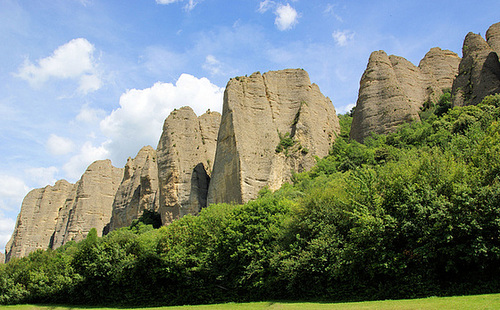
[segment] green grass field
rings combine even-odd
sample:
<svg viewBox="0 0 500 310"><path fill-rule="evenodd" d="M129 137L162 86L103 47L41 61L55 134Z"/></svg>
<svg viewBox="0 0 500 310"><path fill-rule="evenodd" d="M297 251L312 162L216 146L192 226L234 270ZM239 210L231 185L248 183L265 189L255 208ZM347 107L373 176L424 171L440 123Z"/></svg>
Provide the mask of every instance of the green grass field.
<svg viewBox="0 0 500 310"><path fill-rule="evenodd" d="M451 297L433 297L421 299L375 301L351 303L320 303L280 302L235 303L212 305L186 306L170 307L138 308L130 308L134 310L146 309L151 310L233 310L231 309L242 310L264 309L273 310L305 310L328 309L343 310L360 309L364 310L391 309L405 310L408 309L436 309L440 310L453 309L500 309L500 294L491 294L487 295L482 295ZM66 306L19 305L14 306L0 306L0 309L11 310L33 310L37 309L44 310L77 310L81 309L106 310L124 310L124 308L99 308L85 307L81 308Z"/></svg>

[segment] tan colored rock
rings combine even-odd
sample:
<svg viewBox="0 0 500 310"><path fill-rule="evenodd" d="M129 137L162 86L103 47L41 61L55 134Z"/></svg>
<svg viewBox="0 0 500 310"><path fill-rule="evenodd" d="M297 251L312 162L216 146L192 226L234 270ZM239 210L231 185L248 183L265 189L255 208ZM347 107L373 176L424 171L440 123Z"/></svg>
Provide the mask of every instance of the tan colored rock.
<svg viewBox="0 0 500 310"><path fill-rule="evenodd" d="M418 113L419 109L419 102L410 100L405 92L413 88L419 91L422 87L422 80L417 71L412 66L410 70L406 69L406 73L409 75L408 79L413 79L415 86L408 83L400 83L394 63L400 76L404 70L397 60L402 62L400 58L393 57L392 62L389 56L383 51L376 51L371 54L367 67L360 81L360 89L351 127L350 137L362 143L372 133L380 134L390 132L399 125L405 122L419 119ZM419 92L409 93L421 101L422 97ZM405 61L404 63L405 68L409 66Z"/></svg>
<svg viewBox="0 0 500 310"><path fill-rule="evenodd" d="M420 62L419 66L420 72L424 75L425 81L425 92L426 96L424 99L432 102L436 102L444 91L442 90L451 90L452 85L455 78L458 73L458 69L461 59L456 53L448 50L443 50L437 47L435 47L428 52Z"/></svg>
<svg viewBox="0 0 500 310"><path fill-rule="evenodd" d="M311 168L315 164L314 156L325 157L339 131L339 122L334 108L330 100L322 95L317 85L311 83L306 71L299 69L266 72L263 76L257 72L248 77L239 77L229 80L224 94L223 113L219 133L214 168L208 194L208 203L242 203L256 198L259 190L266 186L276 190L285 182L290 180L293 171L298 172ZM295 141L294 145L277 152L277 148L280 143L280 139L288 137Z"/></svg>
<svg viewBox="0 0 500 310"><path fill-rule="evenodd" d="M221 116L218 112L207 112L198 118L190 107L183 107L172 112L164 122L163 131L157 148L159 184L160 191L159 210L163 224L167 224L185 215L190 214L196 215L206 205L208 186L214 160L218 130Z"/></svg>
<svg viewBox="0 0 500 310"><path fill-rule="evenodd" d="M96 228L99 237L101 236L104 228L110 221L112 213L114 197L123 177L123 169L119 168L113 167L110 160L99 160L90 165L80 179L75 185L71 193L68 195L65 203L59 214L54 235L52 247L56 248L72 240L79 241L85 238L91 228Z"/></svg>
<svg viewBox="0 0 500 310"><path fill-rule="evenodd" d="M60 180L53 186L48 186L30 191L24 199L16 223L15 229L11 238L6 247L6 257L7 261L14 257L22 257L37 249L46 249L50 247L60 209L64 206L67 196L71 192L73 185L64 180Z"/></svg>
<svg viewBox="0 0 500 310"><path fill-rule="evenodd" d="M371 54L367 67L360 81L360 89L352 123L350 137L358 141L362 142L373 133L380 134L392 132L402 123L419 120L419 113L420 109L426 101L436 101L445 89L450 89L454 78L457 73L460 59L457 55L450 51L433 48L425 56L417 67L402 57L392 55L388 56L384 51L376 51Z"/></svg>
<svg viewBox="0 0 500 310"><path fill-rule="evenodd" d="M146 209L153 211L158 211L158 199L157 195L159 190L158 183L157 157L156 152L150 145L142 148L134 159L129 158L125 166L124 171L123 178L114 198L112 215L109 226L110 231L131 225L132 221L139 218Z"/></svg>
<svg viewBox="0 0 500 310"><path fill-rule="evenodd" d="M486 33L486 39L488 44L491 48L492 50L496 52L499 57L500 57L500 22L494 24L490 26Z"/></svg>
<svg viewBox="0 0 500 310"><path fill-rule="evenodd" d="M4 264L5 262L5 254L1 252L0 253L0 264Z"/></svg>
<svg viewBox="0 0 500 310"><path fill-rule="evenodd" d="M481 102L484 97L488 95L500 92L500 66L499 59L497 54L480 35L469 32L465 38L463 46L463 57L459 67L459 73L453 84L452 95L453 106L457 106L476 105ZM497 35L495 31L490 31L490 42L495 45ZM496 30L497 26L492 29Z"/></svg>

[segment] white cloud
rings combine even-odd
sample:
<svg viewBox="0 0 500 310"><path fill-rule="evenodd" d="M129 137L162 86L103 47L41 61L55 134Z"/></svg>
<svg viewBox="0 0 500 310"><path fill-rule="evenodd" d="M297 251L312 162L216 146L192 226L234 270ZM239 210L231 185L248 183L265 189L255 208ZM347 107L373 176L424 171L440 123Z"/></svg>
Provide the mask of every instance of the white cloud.
<svg viewBox="0 0 500 310"><path fill-rule="evenodd" d="M81 148L79 154L72 157L67 163L63 165L63 169L70 181L78 180L84 172L89 165L96 160L100 160L108 158L109 152L106 148L106 143L105 143L98 147L93 146L91 142L87 141Z"/></svg>
<svg viewBox="0 0 500 310"><path fill-rule="evenodd" d="M263 13L267 12L270 9L275 6L275 2L270 0L266 0L261 2L260 1L258 12Z"/></svg>
<svg viewBox="0 0 500 310"><path fill-rule="evenodd" d="M186 11L190 11L199 3L203 1L204 0L188 0L188 2L184 7L184 8ZM170 4L178 2L182 2L186 0L156 0L157 5L158 4L162 4L167 5L165 4Z"/></svg>
<svg viewBox="0 0 500 310"><path fill-rule="evenodd" d="M355 104L348 104L346 105L340 106L336 108L336 112L339 114L344 114L349 112L357 105Z"/></svg>
<svg viewBox="0 0 500 310"><path fill-rule="evenodd" d="M226 74L225 70L223 69L223 65L215 56L211 55L207 55L205 61L205 62L202 66L202 68L208 71L212 75L222 75Z"/></svg>
<svg viewBox="0 0 500 310"><path fill-rule="evenodd" d="M337 14L336 13L334 9L337 6L333 4L327 4L327 5L324 11L324 14L327 14L333 16L337 21L342 22L344 22L343 21L342 17Z"/></svg>
<svg viewBox="0 0 500 310"><path fill-rule="evenodd" d="M0 252L5 253L5 246L6 244L9 240L14 229L15 225L15 219L10 218L6 217L4 213L0 211Z"/></svg>
<svg viewBox="0 0 500 310"><path fill-rule="evenodd" d="M342 31L336 30L338 31L333 32L332 35L337 45L342 46L346 46L349 42L353 40L354 38L355 33L354 32L350 30L346 30Z"/></svg>
<svg viewBox="0 0 500 310"><path fill-rule="evenodd" d="M280 31L288 30L292 28L293 28L294 25L298 23L299 14L298 14L296 10L289 5L290 4L283 5L279 4L275 11L276 18L275 20L275 24Z"/></svg>
<svg viewBox="0 0 500 310"><path fill-rule="evenodd" d="M35 186L40 187L44 187L48 185L54 185L57 180L55 176L56 173L58 173L59 169L53 166L45 168L46 167L30 168L25 170L25 171L29 178L31 182L33 182Z"/></svg>
<svg viewBox="0 0 500 310"><path fill-rule="evenodd" d="M95 48L90 42L83 38L78 38L72 40L65 44L58 47L51 56L38 60L37 64L34 64L27 58L19 70L17 76L29 82L32 87L39 87L44 83L51 78L62 79L69 79L78 80L79 84L78 91L85 94L89 92L97 90L101 87L101 81L97 74L97 66L93 56Z"/></svg>
<svg viewBox="0 0 500 310"><path fill-rule="evenodd" d="M0 209L10 210L14 210L20 206L23 198L27 193L30 189L25 183L22 179L10 175L0 174Z"/></svg>
<svg viewBox="0 0 500 310"><path fill-rule="evenodd" d="M87 123L92 123L97 121L101 119L105 116L105 111L101 109L96 109L90 108L86 103L81 109L79 113L76 117L76 120L80 122Z"/></svg>
<svg viewBox="0 0 500 310"><path fill-rule="evenodd" d="M78 88L78 92L85 94L91 92L93 92L101 88L102 84L100 77L99 77L95 74L84 74L80 79L79 87Z"/></svg>
<svg viewBox="0 0 500 310"><path fill-rule="evenodd" d="M107 116L100 124L101 131L111 140L107 148L110 152L113 162L122 163L129 156L134 156L139 149L145 145L156 146L161 133L164 120L174 108L179 108L183 106L190 106L199 116L208 109L221 111L224 90L213 84L206 78L199 79L189 74L182 74L174 85L170 83L157 82L152 87L140 90L134 89L128 91L120 97L120 107Z"/></svg>
<svg viewBox="0 0 500 310"><path fill-rule="evenodd" d="M54 134L51 134L47 142L46 146L49 152L53 155L64 155L69 153L73 151L74 149L74 144L70 139L58 136Z"/></svg>

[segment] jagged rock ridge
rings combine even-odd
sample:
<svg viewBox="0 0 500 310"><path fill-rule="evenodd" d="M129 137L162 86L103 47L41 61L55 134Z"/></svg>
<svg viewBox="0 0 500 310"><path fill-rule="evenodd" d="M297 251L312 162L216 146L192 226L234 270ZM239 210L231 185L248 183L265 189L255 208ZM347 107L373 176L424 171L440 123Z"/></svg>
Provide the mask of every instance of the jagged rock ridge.
<svg viewBox="0 0 500 310"><path fill-rule="evenodd" d="M262 75L258 72L248 77L238 77L230 80L225 89L222 118L219 133L214 168L208 194L208 203L243 203L255 198L259 190L266 186L274 190L290 179L292 171L302 171L310 168L315 164L314 156L325 157L339 131L339 122L331 101L322 95L317 85L311 83L306 71L299 69L289 69L278 71L271 71Z"/></svg>
<svg viewBox="0 0 500 310"><path fill-rule="evenodd" d="M459 73L453 84L452 94L453 106L476 105L482 101L486 95L500 93L500 65L499 61L500 45L500 23L496 23L489 28L486 34L487 42L479 34L469 33L465 38L462 51L463 57L459 67Z"/></svg>
<svg viewBox="0 0 500 310"><path fill-rule="evenodd" d="M218 112L208 112L198 117L190 107L183 107L172 112L164 122L163 131L157 147L159 184L160 193L159 202L159 211L164 225L187 214L196 215L201 209L207 205L207 194L214 161L217 137L221 116Z"/></svg>
<svg viewBox="0 0 500 310"><path fill-rule="evenodd" d="M124 169L123 178L116 192L113 204L111 219L107 230L111 231L119 228L128 226L135 220L139 218L146 209L152 211L158 212L158 175L157 156L156 151L150 145L142 148L134 159L130 158L128 159Z"/></svg>
<svg viewBox="0 0 500 310"><path fill-rule="evenodd" d="M22 204L21 211L18 216L13 234L6 246L6 259L7 261L14 257L22 257L37 249L44 249L48 248L54 233L57 220L59 215L59 211L63 206L74 185L64 180L60 180L53 186L47 186L44 188L31 190L24 199Z"/></svg>
<svg viewBox="0 0 500 310"><path fill-rule="evenodd" d="M61 211L65 210L62 215L58 219L53 240L51 247L56 248L72 240L78 241L84 239L91 228L96 228L99 237L101 236L104 228L110 221L112 213L112 208L115 195L123 175L123 169L114 167L109 160L102 160L94 162L90 165L80 179L75 185L74 189L66 201L65 205Z"/></svg>
<svg viewBox="0 0 500 310"><path fill-rule="evenodd" d="M71 240L82 240L91 228L96 228L100 236L103 229L109 221L111 216L113 199L122 176L122 169L113 167L108 159L92 163L76 184L71 184L64 180L60 180L53 186L48 186L42 189L34 189L24 198L20 213L17 219L14 232L6 246L6 262L13 257L22 257L37 249L56 248Z"/></svg>
<svg viewBox="0 0 500 310"><path fill-rule="evenodd" d="M359 93L350 133L351 138L361 142L372 133L381 134L391 132L402 123L421 119L418 114L425 101L435 101L442 93L444 89L451 89L454 77L457 73L460 59L454 52L433 47L425 56L417 67L402 57L392 55L388 56L384 51L376 51L371 54L367 67L361 79Z"/></svg>

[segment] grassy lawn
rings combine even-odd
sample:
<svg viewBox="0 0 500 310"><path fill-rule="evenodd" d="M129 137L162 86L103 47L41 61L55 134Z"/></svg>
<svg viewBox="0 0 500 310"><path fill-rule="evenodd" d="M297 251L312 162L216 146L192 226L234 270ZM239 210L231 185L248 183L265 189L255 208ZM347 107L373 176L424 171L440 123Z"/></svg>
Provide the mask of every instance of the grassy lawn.
<svg viewBox="0 0 500 310"><path fill-rule="evenodd" d="M264 309L273 310L305 310L328 309L337 309L341 310L346 309L350 310L353 309L374 310L379 309L396 309L400 310L407 309L436 309L440 310L451 309L500 309L500 294L491 294L487 295L482 295L451 297L433 297L421 299L403 300L394 300L363 302L355 303L325 303L275 302L242 303L240 304L233 303L213 305L186 306L170 307L140 308L131 308L134 310L146 309L151 310L227 310L233 309L242 310ZM33 310L37 309L44 310L77 310L81 309L106 310L122 310L125 308L81 308L61 306L17 305L19 306L0 306L0 310Z"/></svg>

